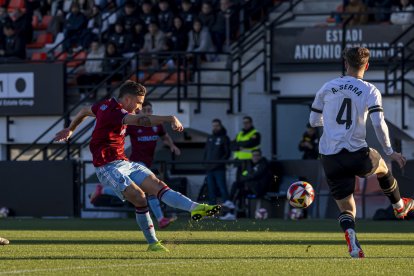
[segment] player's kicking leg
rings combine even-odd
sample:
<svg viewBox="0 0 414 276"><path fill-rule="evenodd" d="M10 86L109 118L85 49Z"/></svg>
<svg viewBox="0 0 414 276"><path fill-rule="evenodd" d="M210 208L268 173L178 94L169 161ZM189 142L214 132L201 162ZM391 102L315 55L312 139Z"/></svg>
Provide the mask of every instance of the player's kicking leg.
<svg viewBox="0 0 414 276"><path fill-rule="evenodd" d="M10 243L9 240L8 240L4 238L1 238L0 236L0 245L8 245Z"/></svg>
<svg viewBox="0 0 414 276"><path fill-rule="evenodd" d="M220 212L221 206L219 205L214 205L200 204L193 201L181 194L169 188L165 183L158 179L155 175L152 174L145 178L141 185L142 189L149 194L156 195L158 199L166 204L171 207L191 212L191 218L197 221L201 219L206 216L213 216Z"/></svg>
<svg viewBox="0 0 414 276"><path fill-rule="evenodd" d="M381 188L384 193L390 201L393 207L395 216L399 219L404 219L408 213L414 210L414 200L410 198L402 198L400 194L398 184L396 179L392 175L385 163L381 157L380 161L379 166L375 173L377 174L378 181Z"/></svg>
<svg viewBox="0 0 414 276"><path fill-rule="evenodd" d="M341 212L338 218L339 223L345 234L345 238L348 246L348 252L352 258L364 258L365 256L363 251L358 241L356 234L355 227L355 223L356 207L354 198L352 194L343 199L335 200Z"/></svg>

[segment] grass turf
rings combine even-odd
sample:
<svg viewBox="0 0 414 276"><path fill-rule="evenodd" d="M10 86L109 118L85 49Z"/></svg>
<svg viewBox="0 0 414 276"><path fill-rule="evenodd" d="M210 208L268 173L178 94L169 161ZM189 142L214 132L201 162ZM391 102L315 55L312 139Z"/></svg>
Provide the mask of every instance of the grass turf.
<svg viewBox="0 0 414 276"><path fill-rule="evenodd" d="M395 221L378 222L370 221L358 221L359 238L367 256L364 260L353 260L348 257L346 244L335 220L286 221L278 220L257 221L244 219L236 222L223 222L211 219L195 223L180 217L177 222L166 230L158 231L158 237L165 241L171 253L160 253L146 252L147 246L133 219L117 220L88 220L70 219L66 220L14 219L0 220L0 236L10 239L11 244L0 248L0 275L17 274L42 275L65 275L69 274L86 275L189 275L329 275L392 275L406 273L411 274L414 269L414 222L406 221L399 222Z"/></svg>

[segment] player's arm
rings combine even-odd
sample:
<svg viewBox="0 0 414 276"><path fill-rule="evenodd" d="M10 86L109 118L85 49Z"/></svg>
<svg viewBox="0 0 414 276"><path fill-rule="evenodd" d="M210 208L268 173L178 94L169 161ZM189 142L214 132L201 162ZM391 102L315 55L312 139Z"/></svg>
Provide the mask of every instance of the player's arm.
<svg viewBox="0 0 414 276"><path fill-rule="evenodd" d="M323 125L323 119L324 95L326 84L322 86L322 87L316 94L316 95L311 107L311 111L309 119L309 122L312 127L322 127Z"/></svg>
<svg viewBox="0 0 414 276"><path fill-rule="evenodd" d="M400 154L401 153L394 152L390 141L388 127L385 121L382 105L381 95L379 91L376 91L368 102L368 112L378 140L380 143L386 155L387 155L392 159L398 163L401 167L405 165L406 161L405 157Z"/></svg>
<svg viewBox="0 0 414 276"><path fill-rule="evenodd" d="M59 142L63 141L67 141L79 125L88 117L95 117L95 115L92 111L91 106L86 106L81 109L76 115L68 127L58 132L55 136L54 140Z"/></svg>
<svg viewBox="0 0 414 276"><path fill-rule="evenodd" d="M165 116L153 115L133 114L129 114L124 117L123 122L124 124L131 125L142 126L146 127L155 126L165 123L170 123L173 130L181 132L184 129L180 121L174 116Z"/></svg>
<svg viewBox="0 0 414 276"><path fill-rule="evenodd" d="M172 139L169 135L168 133L165 133L161 138L164 144L168 146L173 153L178 156L182 153L181 152L179 148L175 145Z"/></svg>

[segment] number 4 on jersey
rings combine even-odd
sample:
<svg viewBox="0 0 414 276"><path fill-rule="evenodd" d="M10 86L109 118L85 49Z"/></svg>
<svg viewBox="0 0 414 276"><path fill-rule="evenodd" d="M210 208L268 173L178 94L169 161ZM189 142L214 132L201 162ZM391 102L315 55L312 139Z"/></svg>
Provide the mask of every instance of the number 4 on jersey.
<svg viewBox="0 0 414 276"><path fill-rule="evenodd" d="M336 118L336 122L341 125L344 124L346 124L346 129L349 129L352 123L351 117L352 115L351 111L352 103L351 99L349 98L344 98L339 111ZM343 117L344 113L346 108L346 116L344 121Z"/></svg>

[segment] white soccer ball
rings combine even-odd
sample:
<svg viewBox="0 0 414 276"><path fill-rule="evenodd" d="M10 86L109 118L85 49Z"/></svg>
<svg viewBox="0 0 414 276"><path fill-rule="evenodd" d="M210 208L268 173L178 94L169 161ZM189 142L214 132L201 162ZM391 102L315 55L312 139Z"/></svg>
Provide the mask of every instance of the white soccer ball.
<svg viewBox="0 0 414 276"><path fill-rule="evenodd" d="M268 213L266 209L264 208L260 208L256 210L255 215L255 219L259 219L263 220L268 218Z"/></svg>
<svg viewBox="0 0 414 276"><path fill-rule="evenodd" d="M7 218L9 214L9 209L6 207L1 207L0 210L0 218Z"/></svg>
<svg viewBox="0 0 414 276"><path fill-rule="evenodd" d="M288 199L290 205L296 208L306 208L310 206L314 200L314 190L311 184L308 183L303 181L297 181L290 186L287 192L287 201Z"/></svg>

